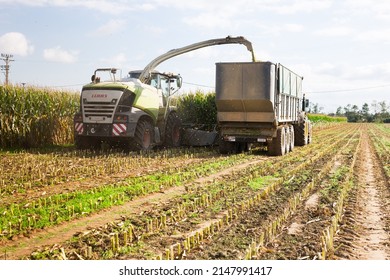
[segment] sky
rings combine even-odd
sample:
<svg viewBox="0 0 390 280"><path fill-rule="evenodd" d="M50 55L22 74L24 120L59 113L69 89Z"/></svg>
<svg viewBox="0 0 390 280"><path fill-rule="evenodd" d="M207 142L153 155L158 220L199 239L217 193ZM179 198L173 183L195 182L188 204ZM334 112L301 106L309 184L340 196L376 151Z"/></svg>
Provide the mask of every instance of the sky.
<svg viewBox="0 0 390 280"><path fill-rule="evenodd" d="M252 42L257 60L280 63L304 77L303 90L312 103L319 105L325 113L335 112L337 107L351 104L361 107L365 103L385 101L390 106L390 1L385 0L184 0L0 0L0 53L13 55L8 79L13 83L80 91L83 84L89 83L94 70L101 67L119 67L124 75L129 71L142 69L154 58L170 50L205 40L229 36L243 36ZM157 67L158 71L180 73L184 82L182 93L200 89L206 92L214 91L215 81L215 62L251 62L251 55L243 45L224 45L200 49L168 60ZM4 70L0 75L0 84L5 82Z"/></svg>

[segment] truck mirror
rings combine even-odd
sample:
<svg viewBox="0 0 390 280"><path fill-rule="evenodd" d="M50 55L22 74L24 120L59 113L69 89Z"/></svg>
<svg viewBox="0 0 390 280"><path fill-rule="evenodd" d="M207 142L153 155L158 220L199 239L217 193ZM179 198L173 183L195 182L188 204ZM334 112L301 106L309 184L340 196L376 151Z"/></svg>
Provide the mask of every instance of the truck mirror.
<svg viewBox="0 0 390 280"><path fill-rule="evenodd" d="M182 78L179 74L176 79L177 87L180 88L181 88L182 84Z"/></svg>
<svg viewBox="0 0 390 280"><path fill-rule="evenodd" d="M307 99L305 99L305 108L308 108L309 106L309 100Z"/></svg>

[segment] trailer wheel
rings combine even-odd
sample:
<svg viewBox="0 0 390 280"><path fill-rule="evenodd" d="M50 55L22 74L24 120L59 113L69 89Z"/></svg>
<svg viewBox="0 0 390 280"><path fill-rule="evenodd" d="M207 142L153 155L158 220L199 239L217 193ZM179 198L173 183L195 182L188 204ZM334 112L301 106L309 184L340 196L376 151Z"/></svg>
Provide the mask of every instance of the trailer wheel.
<svg viewBox="0 0 390 280"><path fill-rule="evenodd" d="M175 112L171 112L168 118L165 131L165 146L170 147L176 147L180 146L181 140L181 121L177 114Z"/></svg>
<svg viewBox="0 0 390 280"><path fill-rule="evenodd" d="M132 145L135 150L151 150L153 146L153 138L154 140L153 133L153 127L151 123L147 120L143 119L145 120L140 120L137 125L134 140L132 141Z"/></svg>
<svg viewBox="0 0 390 280"><path fill-rule="evenodd" d="M269 141L268 147L268 151L270 155L277 156L281 156L285 154L286 150L286 144L287 146L286 139L286 132L285 127L282 126L277 128L277 135L275 139L274 137L270 143Z"/></svg>

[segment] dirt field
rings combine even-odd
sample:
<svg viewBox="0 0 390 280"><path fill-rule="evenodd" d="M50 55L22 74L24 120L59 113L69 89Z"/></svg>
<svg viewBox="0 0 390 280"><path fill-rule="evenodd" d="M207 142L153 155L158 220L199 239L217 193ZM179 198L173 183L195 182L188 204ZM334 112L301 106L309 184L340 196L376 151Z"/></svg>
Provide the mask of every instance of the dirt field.
<svg viewBox="0 0 390 280"><path fill-rule="evenodd" d="M331 126L315 126L313 142L305 147L295 147L294 151L283 157L269 157L263 149L257 149L245 154L222 156L213 148L158 150L148 154L135 154L76 152L72 148L46 152L4 152L0 154L0 216L0 259L220 259L297 259L301 260L328 259L361 259L390 260L390 254L390 126L370 124L340 124Z"/></svg>

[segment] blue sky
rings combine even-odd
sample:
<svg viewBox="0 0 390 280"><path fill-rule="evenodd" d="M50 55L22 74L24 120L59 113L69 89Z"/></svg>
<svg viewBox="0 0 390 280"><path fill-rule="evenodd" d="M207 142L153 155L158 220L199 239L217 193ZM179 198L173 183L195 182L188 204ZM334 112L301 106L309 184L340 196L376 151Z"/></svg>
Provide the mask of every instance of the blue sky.
<svg viewBox="0 0 390 280"><path fill-rule="evenodd" d="M243 36L252 42L258 60L281 63L304 77L303 88L311 102L320 104L324 112L334 112L338 106L370 104L374 101L386 101L390 106L390 1L386 0L190 0L183 1L166 0L0 0L0 52L12 54L15 61L11 63L10 82L78 90L87 82L96 67L120 67L124 71L141 69L157 56L170 50L200 41L229 36ZM201 49L172 59L161 64L157 70L180 73L183 77L185 91L201 88L205 91L213 90L215 83L215 63L227 61L250 61L250 54L243 45L225 45ZM1 72L0 83L4 83L5 77Z"/></svg>

